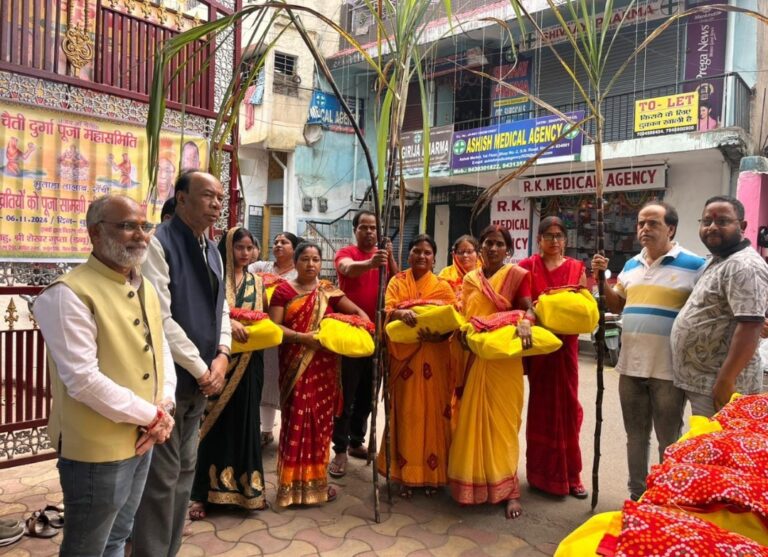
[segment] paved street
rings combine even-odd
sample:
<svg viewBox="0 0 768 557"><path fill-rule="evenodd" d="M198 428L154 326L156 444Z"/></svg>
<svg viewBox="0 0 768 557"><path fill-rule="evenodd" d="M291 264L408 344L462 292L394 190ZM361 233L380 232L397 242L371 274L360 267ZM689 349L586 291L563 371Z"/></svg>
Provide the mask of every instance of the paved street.
<svg viewBox="0 0 768 557"><path fill-rule="evenodd" d="M181 551L180 556L331 555L453 556L512 555L521 557L551 555L561 539L590 515L589 500L580 501L570 497L562 499L532 492L521 474L524 514L515 521L505 521L502 506L459 507L444 491L429 500L419 493L410 501L401 499L394 494L392 504L387 501L386 488L382 487L381 524L374 523L370 468L361 461L351 461L347 477L334 482L340 493L337 501L322 507L260 512L249 515L236 511L215 511L205 520L192 524ZM0 516L23 517L46 504L61 502L55 460L0 471ZM601 473L600 512L619 508L625 496L625 441L617 394L617 376L611 368L606 373ZM590 471L592 467L595 387L594 356L585 353L581 359L581 399L585 409L582 443L585 470L584 483L591 492ZM50 540L25 538L10 548L0 548L2 555L44 557L57 554L58 535ZM273 444L264 455L269 496L274 497L276 448ZM522 456L524 452L524 434L521 434Z"/></svg>

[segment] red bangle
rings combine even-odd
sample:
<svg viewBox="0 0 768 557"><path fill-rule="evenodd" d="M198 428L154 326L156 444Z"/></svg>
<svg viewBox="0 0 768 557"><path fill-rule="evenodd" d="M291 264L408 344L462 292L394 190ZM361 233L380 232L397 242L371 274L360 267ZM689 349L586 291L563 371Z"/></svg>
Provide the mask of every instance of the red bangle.
<svg viewBox="0 0 768 557"><path fill-rule="evenodd" d="M165 413L161 408L157 408L157 413L154 420L146 427L147 431L151 431L158 424L160 420L164 417Z"/></svg>

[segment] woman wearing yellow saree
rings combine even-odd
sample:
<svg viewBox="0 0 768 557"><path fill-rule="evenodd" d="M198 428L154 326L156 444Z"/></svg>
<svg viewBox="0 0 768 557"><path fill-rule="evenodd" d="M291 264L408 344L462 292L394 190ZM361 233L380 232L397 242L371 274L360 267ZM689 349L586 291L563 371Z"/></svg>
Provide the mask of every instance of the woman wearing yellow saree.
<svg viewBox="0 0 768 557"><path fill-rule="evenodd" d="M507 518L518 518L522 512L517 474L519 450L518 436L523 405L523 371L521 358L494 360L487 360L472 354L468 359L466 376L464 380L456 428L449 454L448 475L452 497L461 504L474 504L506 502L505 514ZM483 267L464 276L462 296L463 305L462 310L465 316L487 316L498 312L520 309L527 311L526 317L516 326L524 348L531 347L530 324L533 319L529 273L516 265L504 264L504 258L512 249L512 238L507 230L492 224L484 230L480 237Z"/></svg>
<svg viewBox="0 0 768 557"><path fill-rule="evenodd" d="M388 342L390 361L389 387L391 408L390 417L391 478L401 484L401 497L411 497L413 487L423 487L427 496L432 495L436 488L447 484L447 463L450 440L451 397L454 384L449 359L445 357L450 352L449 341L450 335L440 335L425 329L420 332L421 342L410 344ZM428 235L420 235L410 242L408 261L411 268L392 277L386 292L385 305L389 320L400 320L411 327L416 325L416 314L409 308L415 305L443 305L455 303L455 296L448 282L440 279L432 272L436 248L434 241ZM383 475L386 471L385 451L383 445L376 464Z"/></svg>
<svg viewBox="0 0 768 557"><path fill-rule="evenodd" d="M339 356L324 349L314 336L325 313L337 312L357 315L369 322L367 315L328 281L318 279L322 262L320 247L313 243L305 242L298 245L294 253L297 277L278 286L272 296L269 310L270 318L284 329L283 342L279 348L281 425L279 441L277 474L278 478L276 505L282 507L297 504L315 504L335 500L337 491L328 486L327 473L334 413L337 409L340 389Z"/></svg>

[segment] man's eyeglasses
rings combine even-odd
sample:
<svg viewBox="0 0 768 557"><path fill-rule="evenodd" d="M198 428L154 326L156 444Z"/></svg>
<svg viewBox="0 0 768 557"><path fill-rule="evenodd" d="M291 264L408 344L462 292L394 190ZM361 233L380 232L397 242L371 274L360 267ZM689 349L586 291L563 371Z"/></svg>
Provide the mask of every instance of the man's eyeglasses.
<svg viewBox="0 0 768 557"><path fill-rule="evenodd" d="M561 234L544 233L542 236L543 240L550 242L561 242L565 240L565 236Z"/></svg>
<svg viewBox="0 0 768 557"><path fill-rule="evenodd" d="M146 234L150 233L156 228L156 224L148 222L141 223L129 221L115 222L105 221L101 220L98 224L109 224L123 231L134 233L140 230Z"/></svg>
<svg viewBox="0 0 768 557"><path fill-rule="evenodd" d="M718 218L714 219L706 218L704 219L699 219L700 225L704 227L709 227L714 223L716 227L721 228L725 227L738 221L738 219Z"/></svg>

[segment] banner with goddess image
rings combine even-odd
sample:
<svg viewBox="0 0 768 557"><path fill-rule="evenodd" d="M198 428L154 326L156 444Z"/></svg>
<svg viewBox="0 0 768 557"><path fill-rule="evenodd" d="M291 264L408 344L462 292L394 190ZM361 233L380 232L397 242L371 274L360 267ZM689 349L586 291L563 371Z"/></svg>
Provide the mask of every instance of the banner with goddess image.
<svg viewBox="0 0 768 557"><path fill-rule="evenodd" d="M86 209L92 200L108 193L125 194L143 205L147 199L148 185L146 134L142 127L0 101L0 261L83 261L91 248L85 224ZM203 137L183 135L176 133L164 133L162 137L158 173L157 199L147 207L147 220L159 222L162 203L174 195L173 184L180 170L204 167L209 149Z"/></svg>

